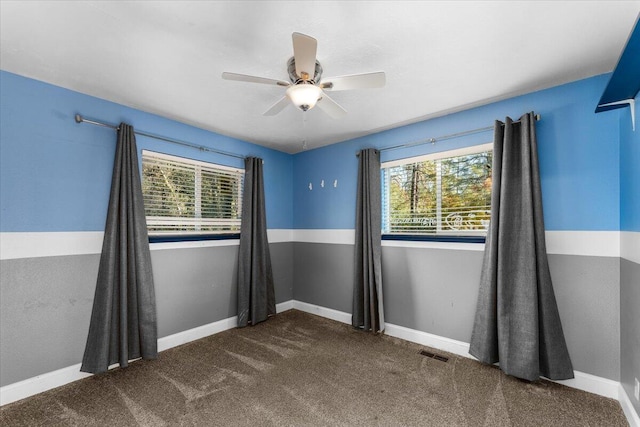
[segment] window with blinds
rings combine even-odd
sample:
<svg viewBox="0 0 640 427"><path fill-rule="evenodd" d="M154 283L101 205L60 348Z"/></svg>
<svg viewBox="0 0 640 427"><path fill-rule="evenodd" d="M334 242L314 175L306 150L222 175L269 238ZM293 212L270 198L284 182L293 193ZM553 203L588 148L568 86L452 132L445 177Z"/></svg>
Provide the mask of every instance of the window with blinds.
<svg viewBox="0 0 640 427"><path fill-rule="evenodd" d="M243 180L244 170L143 150L142 155L142 187L148 231L151 236L201 234L235 234L240 232Z"/></svg>
<svg viewBox="0 0 640 427"><path fill-rule="evenodd" d="M395 161L382 164L382 232L386 235L469 236L485 236L489 225L491 205L491 183L492 143L472 147Z"/></svg>

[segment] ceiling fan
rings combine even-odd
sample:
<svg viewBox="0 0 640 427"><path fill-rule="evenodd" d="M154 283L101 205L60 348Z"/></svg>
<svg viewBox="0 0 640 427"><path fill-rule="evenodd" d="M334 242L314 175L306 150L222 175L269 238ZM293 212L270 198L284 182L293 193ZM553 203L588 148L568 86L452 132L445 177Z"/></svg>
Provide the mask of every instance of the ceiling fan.
<svg viewBox="0 0 640 427"><path fill-rule="evenodd" d="M317 105L326 113L333 118L340 118L346 114L346 110L327 95L325 91L334 91L383 87L385 83L385 72L375 72L340 76L321 80L323 68L316 58L317 40L310 36L295 32L292 34L294 56L288 60L287 66L290 82L286 81L227 72L222 73L222 79L273 85L287 88L284 96L264 113L265 116L272 116L281 112L290 102L303 111L307 111Z"/></svg>

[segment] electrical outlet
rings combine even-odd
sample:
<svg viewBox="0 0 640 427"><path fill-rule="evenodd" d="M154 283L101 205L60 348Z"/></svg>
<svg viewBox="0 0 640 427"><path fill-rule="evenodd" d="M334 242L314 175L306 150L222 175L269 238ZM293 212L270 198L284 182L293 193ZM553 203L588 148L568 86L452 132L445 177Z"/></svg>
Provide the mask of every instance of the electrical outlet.
<svg viewBox="0 0 640 427"><path fill-rule="evenodd" d="M637 377L636 379L635 377L635 384L634 393L635 399L640 401L640 382Z"/></svg>

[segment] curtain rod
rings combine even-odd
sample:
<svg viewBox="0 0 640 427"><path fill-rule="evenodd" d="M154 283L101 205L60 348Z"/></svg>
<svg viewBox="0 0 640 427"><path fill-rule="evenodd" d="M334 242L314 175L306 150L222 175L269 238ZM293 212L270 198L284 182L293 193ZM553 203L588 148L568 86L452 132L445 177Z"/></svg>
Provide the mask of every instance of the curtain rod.
<svg viewBox="0 0 640 427"><path fill-rule="evenodd" d="M246 157L236 154L222 151L177 140L133 129L135 134L161 140L167 142L189 147L197 149L201 151L205 151L242 159ZM86 123L118 130L120 128L115 125L85 118L80 114L75 114L75 121L78 123Z"/></svg>
<svg viewBox="0 0 640 427"><path fill-rule="evenodd" d="M427 138L416 141L383 148L377 150L381 152L397 149L403 148L407 148L428 143L434 144L435 142L442 141L455 138L474 134L484 132L494 129L494 126L486 126L488 127L479 128L455 133L434 137ZM541 120L541 115L536 113L535 118L536 122L537 121ZM517 120L512 122L516 123L520 121ZM358 153L355 155L358 156Z"/></svg>

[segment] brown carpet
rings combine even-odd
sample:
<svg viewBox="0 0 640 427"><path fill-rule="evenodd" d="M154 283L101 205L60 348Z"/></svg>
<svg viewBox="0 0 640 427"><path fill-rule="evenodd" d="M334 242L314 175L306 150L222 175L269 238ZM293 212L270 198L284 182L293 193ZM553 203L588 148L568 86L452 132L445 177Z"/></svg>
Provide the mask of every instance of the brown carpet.
<svg viewBox="0 0 640 427"><path fill-rule="evenodd" d="M528 383L506 376L496 369L465 358L433 350L450 358L447 363L418 354L424 347L393 338L359 332L346 325L291 309L255 327L231 330L162 352L158 360L134 362L129 368L91 377L0 408L0 424L35 426L67 425L80 426L126 425L153 426L171 425L228 426L521 426L626 426L627 422L617 401L544 381Z"/></svg>

